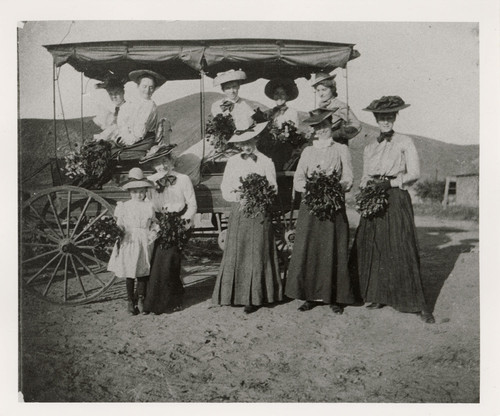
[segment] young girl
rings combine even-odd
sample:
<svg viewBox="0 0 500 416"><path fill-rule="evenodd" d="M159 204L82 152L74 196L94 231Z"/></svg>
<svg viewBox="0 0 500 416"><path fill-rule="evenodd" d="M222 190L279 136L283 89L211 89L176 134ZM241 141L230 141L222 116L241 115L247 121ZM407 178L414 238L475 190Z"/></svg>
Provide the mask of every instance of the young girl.
<svg viewBox="0 0 500 416"><path fill-rule="evenodd" d="M345 206L335 212L333 220L328 219L322 220L310 213L310 209L302 200L297 221L296 236L289 268L285 293L288 297L306 301L299 307L299 311L307 311L318 305L329 304L333 312L339 315L343 313L344 305L356 302L359 298L350 280L348 270L348 249L349 229ZM315 170L320 169L330 174L335 172L340 178L339 182L345 192L351 188L353 179L350 153L348 146L334 142L332 134L341 124L341 118L334 115L331 110L319 109L312 112L311 117L303 121L315 129L315 137L312 146L306 147L301 156L294 177L294 189L298 192L305 192L306 180Z"/></svg>
<svg viewBox="0 0 500 416"><path fill-rule="evenodd" d="M277 189L276 174L272 160L256 150L256 138L268 124L261 123L244 131L240 131L228 141L238 144L241 148L241 152L229 158L223 176L221 187L222 195L225 200L234 203L229 220L224 253L222 261L212 297L213 303L220 305L245 305L244 312L249 313L255 312L263 303L271 303L282 300L282 286L272 228L270 219L259 214L254 218L245 217L242 208L244 204L237 189L241 184L240 180L253 172L266 177L269 183Z"/></svg>
<svg viewBox="0 0 500 416"><path fill-rule="evenodd" d="M146 164L155 168L156 173L148 177L156 186L148 194L156 212L165 211L179 213L182 219L186 221L186 228L190 228L197 209L197 205L193 186L188 176L173 171L174 162L171 153L175 145L161 145L152 147L146 156L139 163ZM157 242L154 251L150 276L144 308L145 313L151 312L159 314L180 309L182 305L183 286L180 275L181 267L181 252L178 246L163 247Z"/></svg>
<svg viewBox="0 0 500 416"><path fill-rule="evenodd" d="M126 283L129 313L135 315L143 308L144 298L146 291L147 280L150 272L150 263L155 235L151 228L154 217L153 205L145 199L147 189L154 185L146 179L140 167L129 170L128 181L121 187L130 192L131 200L124 202L118 202L115 212L118 226L124 229L125 235L120 244L114 246L108 265L108 270L114 272L118 278L126 278ZM134 288L134 278L137 278L137 286L138 304L135 303Z"/></svg>

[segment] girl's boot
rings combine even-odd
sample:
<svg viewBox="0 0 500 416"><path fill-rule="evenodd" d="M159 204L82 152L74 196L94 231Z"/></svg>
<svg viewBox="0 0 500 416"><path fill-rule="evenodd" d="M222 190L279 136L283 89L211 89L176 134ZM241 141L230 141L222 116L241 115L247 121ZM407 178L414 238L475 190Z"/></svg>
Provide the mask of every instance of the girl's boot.
<svg viewBox="0 0 500 416"><path fill-rule="evenodd" d="M127 278L126 281L127 297L128 301L128 305L127 309L129 314L132 315L137 315L138 311L135 305L134 298L134 279L130 278Z"/></svg>

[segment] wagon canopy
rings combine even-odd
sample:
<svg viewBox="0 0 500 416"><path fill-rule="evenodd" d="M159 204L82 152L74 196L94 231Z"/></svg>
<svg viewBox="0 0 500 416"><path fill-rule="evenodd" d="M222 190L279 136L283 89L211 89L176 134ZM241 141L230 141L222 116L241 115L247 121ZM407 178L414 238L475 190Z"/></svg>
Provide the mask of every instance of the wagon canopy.
<svg viewBox="0 0 500 416"><path fill-rule="evenodd" d="M134 70L144 68L156 71L170 80L179 80L200 79L200 71L213 78L218 73L232 68L245 70L250 82L260 78L270 79L277 76L287 76L295 79L301 77L309 78L311 73L322 71L330 72L336 68L344 68L347 62L360 56L353 44L281 39L222 39L218 40L169 40L92 42L51 45L45 46L53 56L54 64L59 67L67 63L90 79L102 80L110 71L121 77L126 78L128 73Z"/></svg>

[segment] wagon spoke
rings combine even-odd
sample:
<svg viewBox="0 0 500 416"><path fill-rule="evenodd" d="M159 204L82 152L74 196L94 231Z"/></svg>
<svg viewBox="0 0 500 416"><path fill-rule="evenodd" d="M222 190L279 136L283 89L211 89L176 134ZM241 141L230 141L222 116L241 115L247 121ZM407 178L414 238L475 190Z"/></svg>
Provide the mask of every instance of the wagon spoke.
<svg viewBox="0 0 500 416"><path fill-rule="evenodd" d="M101 279L82 261L78 255L75 255L75 257L86 270L91 275L100 283L103 288L105 285Z"/></svg>
<svg viewBox="0 0 500 416"><path fill-rule="evenodd" d="M82 210L75 226L70 236L71 239L74 235L90 203L92 199L93 198L89 197L88 198Z"/></svg>
<svg viewBox="0 0 500 416"><path fill-rule="evenodd" d="M83 239L76 242L74 243L78 243L77 245L92 239L95 237L91 235L92 236L89 236ZM80 246L79 246L80 248L82 247Z"/></svg>
<svg viewBox="0 0 500 416"><path fill-rule="evenodd" d="M50 206L54 215L58 228L61 233L61 235L64 235L61 224L60 223L59 218L56 212L55 208L53 204L52 197L51 199L50 194L47 195L47 196L49 203Z"/></svg>
<svg viewBox="0 0 500 416"><path fill-rule="evenodd" d="M66 217L67 223L66 232L67 230L66 236L68 236L69 238L70 222L71 203L71 190L68 190L67 207L67 215ZM67 261L66 262L67 264Z"/></svg>
<svg viewBox="0 0 500 416"><path fill-rule="evenodd" d="M50 287L57 272L58 271L62 261L63 257L64 256L61 256L57 264L47 285L44 290L43 295L44 296L46 296Z"/></svg>
<svg viewBox="0 0 500 416"><path fill-rule="evenodd" d="M59 252L59 248L52 250L38 255L34 257L22 261L22 264L25 264L38 259L54 253Z"/></svg>
<svg viewBox="0 0 500 416"><path fill-rule="evenodd" d="M46 234L45 234L39 230L38 230L34 229L36 230L32 230L29 232L37 235L48 239L58 244L59 244L59 241L60 237L56 238L50 235Z"/></svg>
<svg viewBox="0 0 500 416"><path fill-rule="evenodd" d="M104 215L109 211L108 210L107 208L86 225L82 231L75 237L74 236L75 241L78 241L78 238L85 232L97 221Z"/></svg>
<svg viewBox="0 0 500 416"><path fill-rule="evenodd" d="M57 233L45 220L31 204L29 204L29 206L34 213L43 224L54 234L55 238L60 238L64 236L62 236L57 234Z"/></svg>
<svg viewBox="0 0 500 416"><path fill-rule="evenodd" d="M36 273L32 277L28 279L27 284L28 285L47 268L61 253L59 253L55 256L48 262Z"/></svg>
<svg viewBox="0 0 500 416"><path fill-rule="evenodd" d="M69 256L76 276L79 283L81 287L84 297L87 298L87 294L80 276L78 272L74 261L73 256L69 255L71 256Z"/></svg>
<svg viewBox="0 0 500 416"><path fill-rule="evenodd" d="M41 243L33 242L25 242L27 243L22 243L26 246L47 247L58 247L58 244Z"/></svg>
<svg viewBox="0 0 500 416"><path fill-rule="evenodd" d="M65 303L67 301L67 297L68 279L68 255L65 256L64 275L64 295L63 295Z"/></svg>
<svg viewBox="0 0 500 416"><path fill-rule="evenodd" d="M104 262L101 261L97 258L93 256L91 256L86 253L82 251L79 253L84 257L95 262L97 266L101 267L102 266Z"/></svg>

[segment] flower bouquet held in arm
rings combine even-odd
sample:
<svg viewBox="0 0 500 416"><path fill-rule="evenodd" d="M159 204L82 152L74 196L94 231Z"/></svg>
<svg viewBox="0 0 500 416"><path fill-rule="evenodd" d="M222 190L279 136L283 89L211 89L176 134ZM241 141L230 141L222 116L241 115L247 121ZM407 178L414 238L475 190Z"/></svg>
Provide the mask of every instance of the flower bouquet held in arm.
<svg viewBox="0 0 500 416"><path fill-rule="evenodd" d="M271 134L270 135L271 141L275 144L281 144L288 143L292 145L294 149L299 148L305 144L308 140L300 133L299 133L293 121L285 121L279 126L274 123L270 123L269 129Z"/></svg>
<svg viewBox="0 0 500 416"><path fill-rule="evenodd" d="M363 218L371 218L382 215L385 211L388 205L388 194L386 189L382 186L379 185L387 179L383 178L379 179L373 179L369 181L365 187L361 189L359 193L355 195L356 205L356 209Z"/></svg>
<svg viewBox="0 0 500 416"><path fill-rule="evenodd" d="M88 228L88 232L94 237L91 242L95 247L96 251L104 253L109 249L112 248L115 243L117 244L117 248L119 251L121 242L123 239L125 234L123 229L117 225L117 223L114 217L104 215L96 221Z"/></svg>
<svg viewBox="0 0 500 416"><path fill-rule="evenodd" d="M215 149L217 153L223 153L227 150L233 146L227 141L232 137L236 128L232 115L229 113L221 113L208 120L206 127L206 138Z"/></svg>
<svg viewBox="0 0 500 416"><path fill-rule="evenodd" d="M157 241L162 249L166 249L177 246L180 251L184 249L189 239L189 231L186 227L187 221L181 217L182 213L180 212L172 212L162 209L162 211L156 214L157 222L159 226Z"/></svg>
<svg viewBox="0 0 500 416"><path fill-rule="evenodd" d="M87 188L95 187L100 187L109 179L106 174L109 168L111 160L111 143L106 141L101 140L96 142L92 141L85 144L68 153L65 157L65 167L64 169L66 176L73 180L73 184Z"/></svg>
<svg viewBox="0 0 500 416"><path fill-rule="evenodd" d="M240 192L240 201L244 216L248 218L255 218L260 214L264 217L271 214L272 205L276 197L276 191L275 187L271 185L265 176L255 173L251 173L244 178L240 178L241 185L233 192Z"/></svg>
<svg viewBox="0 0 500 416"><path fill-rule="evenodd" d="M304 196L304 202L308 207L311 214L315 216L321 221L329 220L333 222L335 219L335 213L344 207L345 200L345 196L343 188L339 180L339 176L334 172L329 174L328 172L319 168L319 165L316 171L315 169L311 174L307 176L306 180Z"/></svg>

